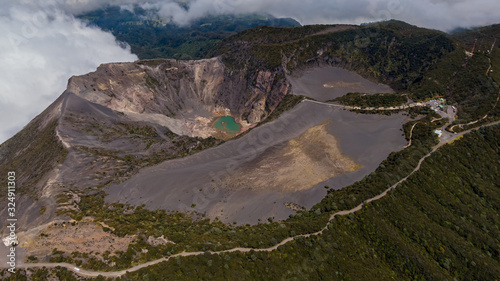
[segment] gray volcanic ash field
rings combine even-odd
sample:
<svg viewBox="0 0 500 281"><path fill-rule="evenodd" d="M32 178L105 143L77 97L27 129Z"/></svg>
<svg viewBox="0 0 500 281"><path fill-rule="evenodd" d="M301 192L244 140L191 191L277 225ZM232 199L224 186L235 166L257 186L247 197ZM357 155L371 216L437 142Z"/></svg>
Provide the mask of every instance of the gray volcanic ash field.
<svg viewBox="0 0 500 281"><path fill-rule="evenodd" d="M256 223L269 217L283 219L293 212L284 203L292 203L308 208L321 200L327 192L322 187L326 184L338 189L361 179L375 169L390 153L401 149L406 143L400 129L405 121L405 116L401 115L386 116L374 115L364 115L305 101L276 120L255 129L243 137L186 158L169 161L144 169L129 180L121 184L112 186L105 191L110 195L106 198L109 202L121 201L137 205L146 204L147 208L205 212L212 218L217 217L225 222ZM309 129L322 124L338 143L340 153L362 168L323 181L311 180L312 186L298 190L290 190L282 186L272 186L273 179L280 175L280 166L288 165L286 156L281 162L276 162L266 170L259 167L269 154L277 153ZM312 169L316 169L326 162L322 159L318 161L311 161ZM255 180L251 181L244 173L253 171ZM305 151L305 157L313 158L313 152ZM266 189L261 186L267 179L270 184ZM260 168L262 178L257 174ZM304 173L299 168L296 173Z"/></svg>

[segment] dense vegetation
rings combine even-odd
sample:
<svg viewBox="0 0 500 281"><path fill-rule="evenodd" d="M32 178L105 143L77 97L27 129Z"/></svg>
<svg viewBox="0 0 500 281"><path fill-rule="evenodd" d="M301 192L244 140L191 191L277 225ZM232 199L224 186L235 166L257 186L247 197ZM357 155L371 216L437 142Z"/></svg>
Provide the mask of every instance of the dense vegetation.
<svg viewBox="0 0 500 281"><path fill-rule="evenodd" d="M437 61L443 56L456 48L454 42L443 33L422 29L399 22L390 21L388 22L362 27L352 26L311 26L283 29L268 27L259 27L241 33L225 40L213 51L213 55L222 55L226 62L233 67L241 67L241 63L250 62L257 66L261 65L270 68L282 66L290 71L314 63L324 62L346 67L374 80L387 83L397 89L406 89L431 65ZM250 57L245 61L239 61L239 57ZM250 55L244 56L242 52L247 51ZM283 34L275 37L275 33Z"/></svg>
<svg viewBox="0 0 500 281"><path fill-rule="evenodd" d="M492 48L493 43L495 43L495 38L498 38L496 42L495 46L500 46L500 40L499 36L500 32L500 24L493 24L495 25L488 26L472 29L468 29L456 30L452 32L451 36L463 42L468 50L470 51L476 41L476 50L480 52L486 52Z"/></svg>
<svg viewBox="0 0 500 281"><path fill-rule="evenodd" d="M255 70L263 68L271 69L282 68L289 72L312 64L325 63L350 69L372 80L388 84L399 92L408 94L413 100L421 100L443 96L458 107L459 123L466 123L483 117L493 106L499 93L497 72L493 71L491 77L485 74L490 64L496 61L494 56L500 56L500 49L492 47L495 37L499 35L499 25L458 32L450 36L440 32L421 28L397 21L389 21L362 26L324 25L282 28L262 26L298 26L291 19L274 19L268 16L249 15L245 16L223 16L203 18L186 27L180 27L158 17L155 12L136 7L133 12L115 7L110 7L80 16L106 30L110 30L118 39L131 45L132 51L142 58L164 57L182 59L192 59L221 55L226 66L233 68ZM472 49L475 39L478 39L475 56L467 58L464 51ZM499 39L494 46L500 46Z"/></svg>
<svg viewBox="0 0 500 281"><path fill-rule="evenodd" d="M441 32L419 28L396 20L359 27L353 26L311 26L288 28L259 27L248 30L222 41L210 54L221 55L225 64L230 68L243 68L256 69L265 68L278 69L282 68L289 72L319 64L326 64L343 67L354 71L371 80L388 84L402 94L407 94L412 100L424 100L437 97L444 97L458 107L459 122L465 123L479 119L492 109L498 96L499 90L495 64L500 53L500 49L495 47L491 53L477 52L471 59L465 55L465 44ZM486 74L491 62L494 71Z"/></svg>
<svg viewBox="0 0 500 281"><path fill-rule="evenodd" d="M456 50L431 68L429 72L425 74L420 84L415 89L413 96L419 99L429 98L433 96L442 96L452 103L457 105L459 117L459 122L464 123L481 118L492 109L499 94L498 79L486 73L490 66L490 59L492 64L496 62L498 56L500 56L500 48L495 48L492 54L476 54L470 58L465 57L463 50Z"/></svg>
<svg viewBox="0 0 500 281"><path fill-rule="evenodd" d="M113 6L100 10L93 11L79 16L104 30L111 31L117 39L130 45L133 52L141 59L168 58L183 59L197 59L204 58L211 49L221 40L236 33L252 27L264 25L273 26L298 26L299 23L291 19L278 19L268 15L244 15L238 16L232 15L210 16L195 20L187 26L180 26L160 17L153 10L145 10L139 6L135 7L133 12Z"/></svg>
<svg viewBox="0 0 500 281"><path fill-rule="evenodd" d="M408 101L408 98L405 96L397 94L373 94L373 95L358 93L349 93L341 97L335 99L330 101L338 102L342 104L350 106L365 107L391 107L398 106L402 105Z"/></svg>

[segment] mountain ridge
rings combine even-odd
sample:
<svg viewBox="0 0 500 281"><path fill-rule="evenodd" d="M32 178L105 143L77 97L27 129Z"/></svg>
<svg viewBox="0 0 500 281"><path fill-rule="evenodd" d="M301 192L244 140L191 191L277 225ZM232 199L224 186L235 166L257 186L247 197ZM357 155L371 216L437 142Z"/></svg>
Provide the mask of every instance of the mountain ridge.
<svg viewBox="0 0 500 281"><path fill-rule="evenodd" d="M218 144L231 137L213 129L212 122L219 116L230 115L244 125L242 132L256 125L271 114L291 88L284 78L276 78L276 74L263 71L254 74L241 71L227 71L219 58L194 61L177 61L169 59L145 60L132 63L114 63L101 65L95 72L70 78L67 89L57 100L20 132L0 146L3 156L0 162L0 171L14 170L25 171L18 179L20 195L42 200L28 208L24 212L37 212L44 208L48 209L41 217L47 220L64 211L77 209L76 201L72 199L68 201L63 198L72 198L75 192L92 192L92 189L123 181L143 167L171 159L185 156ZM94 188L87 189L90 179ZM30 227L29 222L22 227Z"/></svg>

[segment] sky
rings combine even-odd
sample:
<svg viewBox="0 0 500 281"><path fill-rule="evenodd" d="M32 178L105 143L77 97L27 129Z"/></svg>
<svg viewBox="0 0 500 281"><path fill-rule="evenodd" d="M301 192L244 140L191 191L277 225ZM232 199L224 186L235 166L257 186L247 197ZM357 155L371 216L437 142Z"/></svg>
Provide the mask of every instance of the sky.
<svg viewBox="0 0 500 281"><path fill-rule="evenodd" d="M8 1L0 0L0 143L11 137L26 125L37 115L50 105L66 88L68 79L74 75L80 75L93 71L103 62L135 61L137 57L130 52L130 48L124 49L118 45L112 35L95 28L90 28L70 15L54 7L37 5L24 0Z"/></svg>
<svg viewBox="0 0 500 281"><path fill-rule="evenodd" d="M188 25L191 20L207 15L253 13L268 13L277 17L291 17L303 24L323 24L346 23L356 24L389 19L399 19L418 26L448 31L458 27L472 27L500 23L500 0L419 0L251 0L57 0L0 0L0 143L11 137L55 100L65 90L67 81L71 76L84 74L93 71L102 63L132 61L137 60L136 56L130 52L130 48L117 43L113 35L94 27L90 27L73 16L109 5L118 5L129 9L136 3L146 8L155 8L160 16L170 18L179 25ZM180 4L188 4L189 10L183 9Z"/></svg>

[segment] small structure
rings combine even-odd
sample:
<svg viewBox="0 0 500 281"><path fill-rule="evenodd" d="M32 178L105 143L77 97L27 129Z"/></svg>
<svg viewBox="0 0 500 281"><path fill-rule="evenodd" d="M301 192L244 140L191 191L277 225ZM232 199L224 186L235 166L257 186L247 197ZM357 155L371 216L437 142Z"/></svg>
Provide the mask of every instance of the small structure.
<svg viewBox="0 0 500 281"><path fill-rule="evenodd" d="M433 132L439 136L437 137L441 137L442 133L442 130L438 130L440 129L436 130Z"/></svg>
<svg viewBox="0 0 500 281"><path fill-rule="evenodd" d="M468 57L472 57L474 54L474 52L476 45L478 39L476 38L474 42L474 44L471 52L465 51L465 52Z"/></svg>

